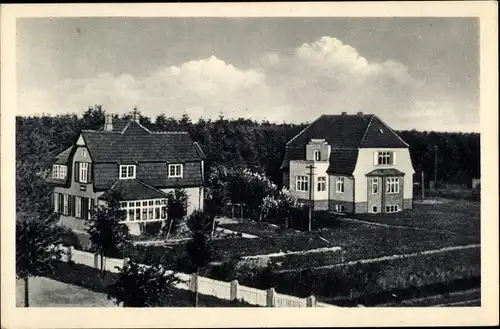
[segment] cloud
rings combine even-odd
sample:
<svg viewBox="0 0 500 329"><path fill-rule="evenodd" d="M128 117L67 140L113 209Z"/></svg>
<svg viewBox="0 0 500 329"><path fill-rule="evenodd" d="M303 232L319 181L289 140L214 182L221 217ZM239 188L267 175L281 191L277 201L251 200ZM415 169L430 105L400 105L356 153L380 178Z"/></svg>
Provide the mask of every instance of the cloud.
<svg viewBox="0 0 500 329"><path fill-rule="evenodd" d="M469 120L464 128L478 127L477 109L473 106L474 102L455 102L451 99L441 99L432 94L436 89L413 76L405 65L390 59L378 62L369 60L361 55L356 49L335 38L326 36L309 43L305 43L288 53L271 52L262 56L252 68L239 68L215 56L160 68L142 77L135 77L126 73L117 76L107 73L102 73L92 78L63 80L53 86L47 86L43 89L25 89L18 94L19 113L38 113L83 112L89 105L102 104L109 112L124 113L136 106L145 114L154 117L161 113L171 116L179 116L187 112L194 120L199 117L216 118L221 112L227 117L246 117L276 121L309 121L324 113L356 112L375 113L397 129L404 128L426 129L430 125L440 130L447 126L460 124L463 112L468 112Z"/></svg>

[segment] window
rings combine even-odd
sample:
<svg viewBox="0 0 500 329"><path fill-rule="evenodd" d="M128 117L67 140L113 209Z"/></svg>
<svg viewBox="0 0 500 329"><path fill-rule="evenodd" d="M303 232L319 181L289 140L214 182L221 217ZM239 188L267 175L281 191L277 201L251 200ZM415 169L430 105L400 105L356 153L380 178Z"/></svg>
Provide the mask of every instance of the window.
<svg viewBox="0 0 500 329"><path fill-rule="evenodd" d="M69 214L68 211L69 207L68 200L68 195L64 194L63 197L63 215L67 215Z"/></svg>
<svg viewBox="0 0 500 329"><path fill-rule="evenodd" d="M307 192L309 189L308 185L309 181L309 177L307 176L297 176L296 179L296 190L298 191Z"/></svg>
<svg viewBox="0 0 500 329"><path fill-rule="evenodd" d="M75 162L75 181L79 182L80 183L90 183L91 181L91 164L86 162Z"/></svg>
<svg viewBox="0 0 500 329"><path fill-rule="evenodd" d="M377 178L372 178L372 194L378 194L379 186L379 179Z"/></svg>
<svg viewBox="0 0 500 329"><path fill-rule="evenodd" d="M391 178L387 178L386 190L387 194L395 194L399 193L399 179L398 177L395 177Z"/></svg>
<svg viewBox="0 0 500 329"><path fill-rule="evenodd" d="M318 177L317 188L317 192L326 191L326 177Z"/></svg>
<svg viewBox="0 0 500 329"><path fill-rule="evenodd" d="M378 213L378 207L377 206L373 206L372 208L372 212L374 213Z"/></svg>
<svg viewBox="0 0 500 329"><path fill-rule="evenodd" d="M120 206L122 210L125 210L126 214L126 221L143 221L152 220L150 221L162 220L166 218L166 200L162 199L157 199L153 200L133 201L125 202L121 202Z"/></svg>
<svg viewBox="0 0 500 329"><path fill-rule="evenodd" d="M55 213L59 213L59 193L55 192L54 195L54 211Z"/></svg>
<svg viewBox="0 0 500 329"><path fill-rule="evenodd" d="M338 212L344 212L345 208L344 205L338 204L336 204L335 207L335 211Z"/></svg>
<svg viewBox="0 0 500 329"><path fill-rule="evenodd" d="M53 165L53 167L52 178L57 179L66 179L67 171L67 166L63 165Z"/></svg>
<svg viewBox="0 0 500 329"><path fill-rule="evenodd" d="M321 155L319 150L314 150L314 160L316 161L320 161L321 157Z"/></svg>
<svg viewBox="0 0 500 329"><path fill-rule="evenodd" d="M376 165L393 165L394 156L394 152L386 151L382 151L384 152L378 152L377 161L376 160Z"/></svg>
<svg viewBox="0 0 500 329"><path fill-rule="evenodd" d="M337 177L336 180L336 192L339 193L343 193L344 191L344 177Z"/></svg>
<svg viewBox="0 0 500 329"><path fill-rule="evenodd" d="M86 158L88 154L86 150L84 149L82 149L80 153L81 155L81 157Z"/></svg>
<svg viewBox="0 0 500 329"><path fill-rule="evenodd" d="M120 165L120 170L119 168L120 173L119 178L122 179L132 179L136 177L136 166L134 165Z"/></svg>
<svg viewBox="0 0 500 329"><path fill-rule="evenodd" d="M395 212L399 211L399 209L398 205L390 205L386 206L386 212L389 213Z"/></svg>
<svg viewBox="0 0 500 329"><path fill-rule="evenodd" d="M82 207L81 197L77 196L75 198L75 217L77 218L81 218L82 216L81 206Z"/></svg>
<svg viewBox="0 0 500 329"><path fill-rule="evenodd" d="M182 164L169 164L168 169L168 177L171 178L179 177L183 177L183 168Z"/></svg>

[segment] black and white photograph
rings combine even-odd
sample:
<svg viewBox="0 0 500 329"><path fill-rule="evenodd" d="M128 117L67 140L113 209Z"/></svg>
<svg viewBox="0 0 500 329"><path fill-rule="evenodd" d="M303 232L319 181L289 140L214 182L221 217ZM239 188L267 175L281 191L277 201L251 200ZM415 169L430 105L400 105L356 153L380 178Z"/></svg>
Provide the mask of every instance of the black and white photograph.
<svg viewBox="0 0 500 329"><path fill-rule="evenodd" d="M80 15L77 9L67 16L16 17L11 63L15 66L11 90L14 109L6 120L2 104L2 129L9 119L11 142L11 171L2 155L2 168L14 174L10 194L2 183L2 209L9 193L14 217L1 216L12 228L12 290L16 309L55 308L206 308L218 311L230 308L326 308L330 311L378 309L425 309L478 310L485 307L484 267L490 264L495 271L498 291L498 258L485 258L483 232L492 228L498 234L498 195L485 196L484 184L499 181L485 172L485 154L497 155L498 150L485 150L482 79L482 23L479 16L376 17L320 16L180 16ZM484 196L497 203L487 206L492 215L485 219ZM498 293L491 299L498 304Z"/></svg>

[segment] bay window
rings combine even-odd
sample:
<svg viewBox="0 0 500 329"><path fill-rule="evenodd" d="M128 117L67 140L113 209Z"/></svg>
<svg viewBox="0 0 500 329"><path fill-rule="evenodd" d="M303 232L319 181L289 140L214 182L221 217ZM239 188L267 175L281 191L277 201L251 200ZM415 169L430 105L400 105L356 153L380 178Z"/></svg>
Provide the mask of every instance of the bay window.
<svg viewBox="0 0 500 329"><path fill-rule="evenodd" d="M53 165L52 178L57 179L66 179L67 171L67 166L65 165L59 165L55 164L57 165Z"/></svg>
<svg viewBox="0 0 500 329"><path fill-rule="evenodd" d="M344 177L337 177L336 180L336 192L339 193L344 193Z"/></svg>
<svg viewBox="0 0 500 329"><path fill-rule="evenodd" d="M393 177L391 178L387 178L386 185L386 190L387 194L395 194L399 193L399 178L397 177Z"/></svg>

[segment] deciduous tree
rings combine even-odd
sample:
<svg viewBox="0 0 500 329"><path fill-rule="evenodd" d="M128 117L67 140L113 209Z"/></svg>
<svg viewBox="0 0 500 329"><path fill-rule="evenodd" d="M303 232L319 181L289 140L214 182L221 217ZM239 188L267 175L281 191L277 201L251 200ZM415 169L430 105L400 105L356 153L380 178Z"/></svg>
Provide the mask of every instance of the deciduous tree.
<svg viewBox="0 0 500 329"><path fill-rule="evenodd" d="M52 272L56 262L62 257L62 250L58 247L61 242L61 237L54 228L53 223L49 220L45 220L39 217L21 217L16 220L16 277L24 281L24 303L25 307L29 307L29 277L43 276Z"/></svg>
<svg viewBox="0 0 500 329"><path fill-rule="evenodd" d="M99 205L92 209L88 220L86 220L86 230L90 237L91 246L89 250L100 255L100 263L101 276L104 276L104 257L116 257L130 242L130 238L129 229L127 225L122 222L126 220L126 214L124 210L120 209L119 201L121 200L121 193L118 191L113 191L107 196L105 204Z"/></svg>

